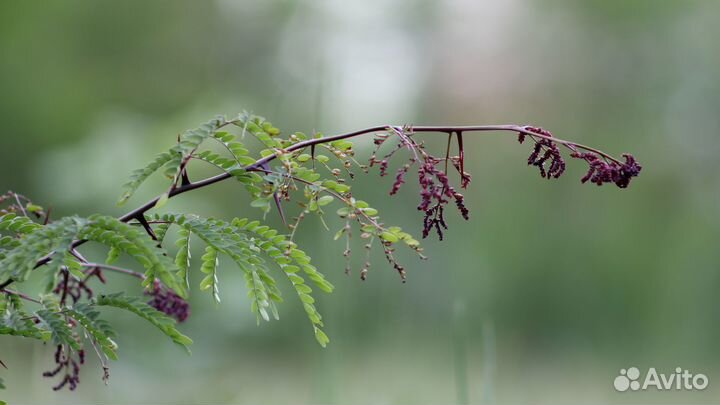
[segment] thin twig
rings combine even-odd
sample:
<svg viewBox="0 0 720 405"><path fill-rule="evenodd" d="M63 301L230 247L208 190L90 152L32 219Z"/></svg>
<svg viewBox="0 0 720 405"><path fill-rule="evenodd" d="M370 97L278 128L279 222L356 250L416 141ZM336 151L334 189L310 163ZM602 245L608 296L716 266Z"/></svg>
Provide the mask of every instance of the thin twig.
<svg viewBox="0 0 720 405"><path fill-rule="evenodd" d="M146 276L142 273L127 269L105 264L95 263L85 263L81 266L89 268L99 268L107 270L121 273L129 275L144 280Z"/></svg>
<svg viewBox="0 0 720 405"><path fill-rule="evenodd" d="M20 200L19 195L16 193L12 193L17 203L19 208L24 216L28 216L26 211L21 201Z"/></svg>
<svg viewBox="0 0 720 405"><path fill-rule="evenodd" d="M42 303L38 300L33 298L25 294L18 291L11 290L4 288L0 290L0 292L2 292L20 297L21 298L34 303L40 304Z"/></svg>
<svg viewBox="0 0 720 405"><path fill-rule="evenodd" d="M85 332L86 339L89 340L93 348L97 355L102 367L103 371L103 381L107 386L108 382L109 372L109 368L107 362L107 357L100 351L94 338L94 337L88 334L87 329Z"/></svg>
<svg viewBox="0 0 720 405"><path fill-rule="evenodd" d="M304 217L305 215L305 211L302 211L298 216L295 223L292 227L292 231L289 238L290 242L294 241L294 237L297 229L298 228L300 223Z"/></svg>

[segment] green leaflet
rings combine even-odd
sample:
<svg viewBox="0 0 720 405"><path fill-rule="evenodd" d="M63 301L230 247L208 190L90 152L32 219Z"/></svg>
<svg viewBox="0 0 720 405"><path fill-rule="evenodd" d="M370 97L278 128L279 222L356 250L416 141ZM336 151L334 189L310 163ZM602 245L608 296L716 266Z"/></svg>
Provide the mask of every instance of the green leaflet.
<svg viewBox="0 0 720 405"><path fill-rule="evenodd" d="M155 227L154 231L159 243L163 242L168 231L171 225L170 223L160 223Z"/></svg>
<svg viewBox="0 0 720 405"><path fill-rule="evenodd" d="M263 117L245 114L241 114L233 123L237 126L243 129L243 136L246 132L251 134L268 148L278 148L282 147L280 139L273 138L280 134L280 130L274 127L270 122L265 120Z"/></svg>
<svg viewBox="0 0 720 405"><path fill-rule="evenodd" d="M197 158L213 165L225 171L233 168L237 168L240 164L235 161L236 157L230 158L224 157L216 153L208 150L196 154ZM254 163L254 160L247 158L253 161L247 164ZM246 165L242 165L241 167Z"/></svg>
<svg viewBox="0 0 720 405"><path fill-rule="evenodd" d="M123 186L125 191L118 202L118 205L123 205L126 201L130 199L143 182L163 166L173 160L173 154L170 152L163 152L157 156L151 163L141 169L137 169L131 173L130 179Z"/></svg>
<svg viewBox="0 0 720 405"><path fill-rule="evenodd" d="M175 321L142 301L139 297L130 297L126 296L121 293L106 295L99 295L95 301L95 304L101 306L109 306L129 311L146 320L156 327L177 344L183 347L190 353L188 345L192 344L192 340L178 331L175 327Z"/></svg>
<svg viewBox="0 0 720 405"><path fill-rule="evenodd" d="M263 178L256 173L246 171L245 167L254 163L254 159L246 155L247 151L240 142L233 142L226 145L233 158L227 158L211 151L204 151L195 155L196 158L204 161L215 166L231 175L237 180L242 183L250 194L256 196L260 194L262 190L255 184L263 182Z"/></svg>
<svg viewBox="0 0 720 405"><path fill-rule="evenodd" d="M18 234L26 234L31 233L43 227L41 225L36 223L24 216L18 216L12 212L4 215L0 216L0 231L7 231Z"/></svg>
<svg viewBox="0 0 720 405"><path fill-rule="evenodd" d="M249 151L242 142L236 141L234 135L226 132L217 132L212 136L225 147L232 156L234 161L241 166L246 166L255 162L256 161L249 156Z"/></svg>
<svg viewBox="0 0 720 405"><path fill-rule="evenodd" d="M256 269L253 267L250 272L245 275L247 286L249 290L248 296L251 300L251 306L252 312L256 314L258 325L261 317L266 321L270 320L267 310L270 306L270 304L265 286L260 277Z"/></svg>
<svg viewBox="0 0 720 405"><path fill-rule="evenodd" d="M266 321L270 320L267 310L271 311L275 319L279 321L279 314L275 302L282 302L279 290L274 279L268 275L267 270L264 265L253 265L245 276L247 286L249 290L248 296L251 300L251 311L256 314L258 324L261 318Z"/></svg>
<svg viewBox="0 0 720 405"><path fill-rule="evenodd" d="M96 215L86 219L77 217L64 217L44 226L39 225L31 227L35 230L13 241L2 238L2 246L7 248L2 250L0 258L0 270L3 274L3 278L10 278L23 282L35 267L35 263L50 253L50 260L46 267L52 280L63 264L72 272L79 272L79 266L72 256L68 254L73 242L82 239L94 241L110 247L109 261L115 259L120 251L130 255L146 268L146 286L157 278L181 295L185 295L185 287L177 281L176 268L174 263L166 257L165 253L146 233L112 217ZM27 230L31 228L28 224L13 218L3 217L0 221L4 225L4 229Z"/></svg>
<svg viewBox="0 0 720 405"><path fill-rule="evenodd" d="M172 179L172 185L176 184L179 178L184 161L188 155L197 149L203 141L209 137L220 127L225 124L225 117L218 116L194 129L188 130L181 134L178 142L168 151L164 152L159 155L150 163L144 167L133 171L128 182L123 187L125 190L118 203L120 205L124 204L150 176L160 169L164 167L164 172L166 176Z"/></svg>
<svg viewBox="0 0 720 405"><path fill-rule="evenodd" d="M118 259L121 253L122 253L121 250L115 247L111 247L106 258L106 262L107 264L111 264L115 263Z"/></svg>
<svg viewBox="0 0 720 405"><path fill-rule="evenodd" d="M305 280L298 274L301 268L309 278L321 289L326 292L331 292L334 288L315 267L310 264L310 257L306 255L304 251L296 248L295 244L287 240L269 227L260 225L258 221L249 222L245 219L234 219L231 224L242 231L251 232L264 241L260 245L267 255L272 258L283 271L292 284L312 325L317 340L321 346L325 347L329 340L324 332L320 329L323 325L322 317L315 307L311 288L305 284Z"/></svg>
<svg viewBox="0 0 720 405"><path fill-rule="evenodd" d="M237 118L229 123L223 116L218 116L194 129L186 131L180 135L178 143L167 151L160 154L145 167L133 171L128 181L122 186L125 190L118 203L120 205L124 204L150 176L162 168L166 177L172 179L171 185L176 185L180 177L190 155L214 165L227 172L243 183L250 193L257 196L261 192L256 184L263 180L255 173L249 173L243 168L256 162L249 154L249 150L242 143L236 140L234 135L226 132L217 132L219 128L231 123L250 133L267 147L267 153L273 153L272 150L290 145L275 137L281 132L264 118L247 114L242 114ZM208 150L197 153L197 150L207 138L216 140L224 146L230 154L230 159ZM158 207L164 204L167 197L167 192L158 202Z"/></svg>
<svg viewBox="0 0 720 405"><path fill-rule="evenodd" d="M7 236L0 236L0 261L6 257L8 252L20 245L20 242L15 237Z"/></svg>
<svg viewBox="0 0 720 405"><path fill-rule="evenodd" d="M220 303L220 302L217 272L218 260L218 253L216 249L209 245L205 247L205 252L201 259L202 263L201 268L201 272L206 275L200 283L200 290L206 290L212 288L213 297L216 303Z"/></svg>
<svg viewBox="0 0 720 405"><path fill-rule="evenodd" d="M224 221L210 218L205 219L192 215L175 215L169 214L157 218L163 221L172 222L189 232L193 233L206 243L220 252L240 261L244 266L251 263L245 259L253 255L250 250L251 246L251 242L243 235L236 232L229 224Z"/></svg>
<svg viewBox="0 0 720 405"><path fill-rule="evenodd" d="M229 256L245 274L252 311L257 315L258 319L269 320L271 315L275 318L279 318L275 303L282 302L280 291L265 265L265 258L272 260L283 272L293 286L313 327L316 337L321 345L327 344L327 338L320 328L323 324L321 316L314 305L315 301L310 288L299 274L300 270L320 289L326 292L331 292L333 287L311 263L311 258L275 230L256 221L251 222L246 219L235 219L229 222L211 218L205 219L193 215L167 214L152 219L164 222L170 222L199 237L208 247L202 259L201 271L206 275L200 285L202 290L213 288L214 295L217 296L217 285L216 262L218 253ZM182 240L179 244L182 248L186 245Z"/></svg>
<svg viewBox="0 0 720 405"><path fill-rule="evenodd" d="M31 315L23 310L22 302L19 297L9 294L0 294L0 335L8 335L19 336L37 339L44 341L48 341L51 337L50 333L37 327L33 321Z"/></svg>
<svg viewBox="0 0 720 405"><path fill-rule="evenodd" d="M189 271L191 255L190 252L190 232L185 229L181 229L179 233L179 239L175 242L179 249L175 259L175 263L179 269L178 276L183 281L186 288L190 288L189 281Z"/></svg>
<svg viewBox="0 0 720 405"><path fill-rule="evenodd" d="M71 271L79 269L72 264L76 262L68 252L71 248L72 244L76 239L81 230L87 222L85 219L74 217L66 217L45 226L43 230L57 226L63 229L55 241L53 248L53 252L50 254L51 260L47 265L46 269L49 274L53 275L57 273L62 265L66 265Z"/></svg>
<svg viewBox="0 0 720 405"><path fill-rule="evenodd" d="M81 349L81 347L77 340L73 336L72 331L69 327L65 318L62 314L50 309L47 308L36 311L35 314L41 322L51 333L52 341L58 345L63 344L67 345L76 351Z"/></svg>
<svg viewBox="0 0 720 405"><path fill-rule="evenodd" d="M329 294L334 288L332 284L326 280L322 274L311 263L311 258L305 254L305 252L297 248L295 244L286 240L284 236L278 235L276 231L266 226L260 226L259 221L254 221L250 222L246 219L236 219L230 223L241 231L251 232L264 241L260 245L267 255L269 256L283 269L288 266L291 262L295 262L293 268L301 268L315 284L319 288Z"/></svg>
<svg viewBox="0 0 720 405"><path fill-rule="evenodd" d="M256 185L264 180L257 173L245 171L245 167L256 162L254 159L248 155L249 152L242 143L233 141L234 135L223 132L214 133L214 139L216 139L227 149L231 156L231 158L224 157L214 152L207 150L196 154L195 157L215 166L231 175L245 186L246 190L252 195L257 197L261 194L262 189Z"/></svg>
<svg viewBox="0 0 720 405"><path fill-rule="evenodd" d="M168 257L163 249L157 246L156 242L140 229L124 223L113 217L94 215L89 218L87 223L80 234L79 238L95 241L114 248L129 255L145 267L146 271L144 285L147 286L152 284L156 278L161 280L164 284L182 296L187 296L186 287L178 280L177 269L173 260Z"/></svg>
<svg viewBox="0 0 720 405"><path fill-rule="evenodd" d="M86 304L78 304L72 309L65 310L65 313L76 321L85 329L91 339L95 342L106 356L113 360L117 360L117 344L111 339L115 334L106 321L98 318L99 312L95 310L90 306Z"/></svg>
<svg viewBox="0 0 720 405"><path fill-rule="evenodd" d="M258 270L262 265L264 261L260 255L259 249L243 234L238 232L227 222L215 219L205 219L192 215L175 215L169 214L158 218L163 221L172 222L184 229L196 235L208 245L218 252L228 256L246 273L246 277L254 271L260 271L261 276L260 285L251 287L251 291L262 288L271 292L273 297L279 298L280 293L271 277L264 271ZM253 296L253 312L261 315L265 319L269 319L269 316L264 316L260 310L268 307L276 314L276 310L271 303L263 298L268 294ZM206 288L210 280L206 278L201 286ZM249 283L255 283L253 278ZM213 276L213 282L217 279ZM215 283L215 289L217 289L217 283Z"/></svg>
<svg viewBox="0 0 720 405"><path fill-rule="evenodd" d="M323 348L327 346L327 345L330 341L328 336L319 328L315 327L314 330L316 339L318 342Z"/></svg>
<svg viewBox="0 0 720 405"><path fill-rule="evenodd" d="M51 252L50 261L47 266L50 274L54 275L65 262L67 252L85 223L85 220L77 217L65 217L45 226L37 225L32 227L27 224L16 227L16 233L24 230L35 229L30 233L24 234L15 246L10 250L4 252L4 257L0 262L0 272L4 273L4 278L10 278L20 281L26 280L29 274L35 267L36 262ZM25 221L18 221L12 217L9 221L19 225ZM0 219L0 223L7 223L7 222ZM12 224L6 229L13 229Z"/></svg>

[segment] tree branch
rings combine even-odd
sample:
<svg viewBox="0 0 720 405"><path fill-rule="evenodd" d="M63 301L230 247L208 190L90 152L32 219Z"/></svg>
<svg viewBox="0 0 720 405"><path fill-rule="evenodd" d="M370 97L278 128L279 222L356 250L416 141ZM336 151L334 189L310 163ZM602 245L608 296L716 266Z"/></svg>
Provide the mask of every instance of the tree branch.
<svg viewBox="0 0 720 405"><path fill-rule="evenodd" d="M574 152L580 149L594 153L619 164L622 163L612 156L601 151L581 144L541 134L528 130L527 126L514 125L455 126L415 126L410 128L413 133L445 133L451 135L455 132L459 135L465 132L493 132L502 131L522 134L551 141L563 145ZM310 139L292 145L285 149L272 154L258 160L254 163L243 168L248 171L260 169L269 162L277 158L279 154L291 152L308 147L314 148L318 144L322 144L355 137L371 133L380 132L390 130L402 132L403 127L388 125L370 127L355 131L327 137ZM211 185L232 177L232 175L226 172L199 181L181 185L170 190L168 194L168 199L180 194ZM141 206L118 218L121 222L127 222L136 219L144 218L144 214L155 206L161 196L157 196ZM50 254L40 259L36 264L36 268L48 263L51 258ZM14 279L9 279L0 284L0 290L13 283ZM85 240L78 240L71 245L73 249L85 243ZM225 125L234 123L230 121Z"/></svg>

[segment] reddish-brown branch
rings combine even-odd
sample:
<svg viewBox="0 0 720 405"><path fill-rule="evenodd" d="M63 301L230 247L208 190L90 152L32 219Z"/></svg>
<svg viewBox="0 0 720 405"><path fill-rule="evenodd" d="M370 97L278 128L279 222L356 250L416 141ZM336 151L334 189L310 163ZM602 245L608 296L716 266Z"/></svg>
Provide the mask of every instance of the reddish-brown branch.
<svg viewBox="0 0 720 405"><path fill-rule="evenodd" d="M450 135L454 133L479 132L496 132L501 131L524 134L548 140L563 145L574 152L580 149L591 152L617 163L622 164L619 160L597 149L573 142L529 131L527 126L515 125L484 125L482 126L414 126L408 129L415 133L444 133ZM404 128L399 126L382 125L322 138L315 138L296 143L283 150L262 158L244 168L246 170L257 170L278 157L280 153L291 152L309 147L313 149L315 145L322 144L355 137L371 133L381 132L389 130L404 135ZM172 188L168 194L168 198L217 183L233 176L226 172L195 182L188 182ZM141 206L118 218L121 222L127 222L135 218L142 223L144 219L144 214L155 206L161 196L157 196ZM37 261L35 268L42 266L50 261L50 254ZM0 290L13 283L14 279L9 279L0 284ZM73 243L72 248L76 248L87 241L80 240ZM230 121L224 124L226 125L234 123Z"/></svg>

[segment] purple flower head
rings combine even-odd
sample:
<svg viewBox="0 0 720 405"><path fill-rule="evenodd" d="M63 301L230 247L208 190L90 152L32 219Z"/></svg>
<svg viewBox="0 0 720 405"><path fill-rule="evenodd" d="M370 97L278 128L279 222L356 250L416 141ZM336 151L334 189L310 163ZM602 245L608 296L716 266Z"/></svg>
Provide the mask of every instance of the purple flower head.
<svg viewBox="0 0 720 405"><path fill-rule="evenodd" d="M190 306L187 301L173 292L173 291L157 282L155 282L152 289L144 293L152 297L148 304L163 313L174 318L179 322L182 322L186 320L190 314Z"/></svg>
<svg viewBox="0 0 720 405"><path fill-rule="evenodd" d="M610 182L614 183L620 188L627 188L632 178L638 176L642 167L631 154L622 154L626 161L621 164L615 161L610 161L601 157L597 154L592 152L574 152L571 156L578 159L585 160L589 167L587 172L581 180L583 183L590 181L599 186Z"/></svg>
<svg viewBox="0 0 720 405"><path fill-rule="evenodd" d="M58 391L62 389L66 386L72 391L76 389L79 382L79 375L80 365L83 365L85 360L85 355L84 350L80 350L76 353L66 351L64 345L57 345L54 357L56 365L54 369L42 373L43 377L50 378L57 376L61 371L65 373L58 384L53 387L53 390Z"/></svg>
<svg viewBox="0 0 720 405"><path fill-rule="evenodd" d="M459 211L464 219L469 219L469 211L464 204L464 196L456 191L449 183L448 177L446 173L436 167L437 160L432 158L428 158L418 171L419 181L421 188L421 202L418 207L418 210L424 211L425 215L423 221L423 238L426 238L434 229L441 241L444 237L443 230L448 228L444 218L444 208L449 202L454 200Z"/></svg>
<svg viewBox="0 0 720 405"><path fill-rule="evenodd" d="M397 171L394 183L390 192L390 195L394 195L398 192L401 187L405 182L405 176L408 171L410 167L410 164L405 164L399 169Z"/></svg>
<svg viewBox="0 0 720 405"><path fill-rule="evenodd" d="M397 170L393 184L389 194L395 196L406 181L406 176L412 166L418 163L418 180L420 187L420 202L416 208L424 213L423 226L423 238L427 237L432 231L436 232L442 241L443 237L443 230L448 228L444 216L444 209L447 204L453 200L463 218L469 219L469 212L464 203L464 197L450 183L448 172L450 165L455 168L460 175L460 187L465 188L469 185L471 178L470 174L464 171L464 152L461 133L449 134L447 154L444 158L435 157L426 151L423 143L416 143L410 130L394 128L387 132L396 136L397 144L381 159L376 158L378 150L376 147L369 161L369 166L379 165L381 176L387 175L389 159L401 150L408 150L410 157L407 162ZM450 156L450 147L453 135L458 137L459 156ZM387 140L389 136L375 139L375 145L379 146ZM438 168L439 164L444 164L444 169Z"/></svg>
<svg viewBox="0 0 720 405"><path fill-rule="evenodd" d="M633 155L627 153L622 155L625 159L625 161L620 167L619 174L615 181L616 185L621 188L626 188L629 184L632 177L637 177L642 169L642 167L636 160Z"/></svg>
<svg viewBox="0 0 720 405"><path fill-rule="evenodd" d="M533 150L528 158L528 165L537 166L542 177L547 179L558 178L564 173L566 166L557 144L551 140L546 138L539 138L531 136L535 143ZM548 137L552 137L551 132L535 127L526 127L526 130ZM524 142L525 136L522 132L519 136L520 143Z"/></svg>

